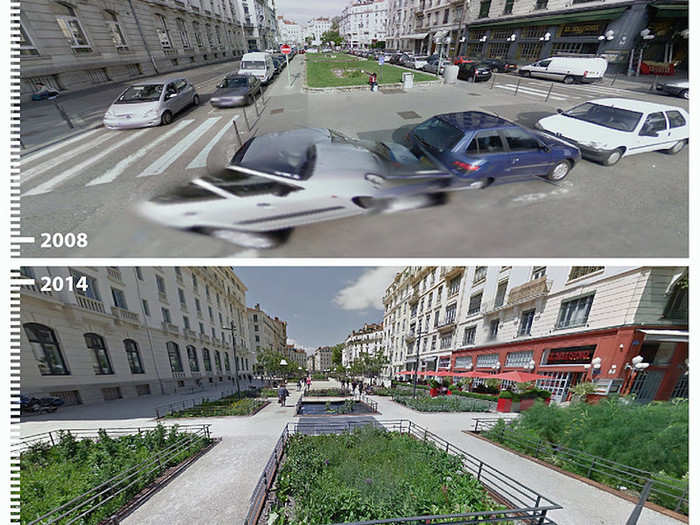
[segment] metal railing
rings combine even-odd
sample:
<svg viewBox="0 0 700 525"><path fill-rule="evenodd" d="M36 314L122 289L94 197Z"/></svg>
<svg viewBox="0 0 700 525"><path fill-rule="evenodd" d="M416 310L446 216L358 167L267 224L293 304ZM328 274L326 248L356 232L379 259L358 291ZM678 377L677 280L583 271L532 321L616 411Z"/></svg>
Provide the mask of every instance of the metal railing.
<svg viewBox="0 0 700 525"><path fill-rule="evenodd" d="M146 460L120 472L109 479L31 521L27 525L60 523L66 525L78 522L82 523L85 518L121 494L131 489L132 494L136 494L143 487L147 485L164 470L168 468L178 455L201 443L203 439L210 439L209 425L190 425L188 426L175 426L182 432L176 441L165 448L149 456ZM146 430L153 430L158 427L139 427L131 429L117 428L109 429L67 430L71 435L85 439L95 439L101 430L113 435L122 435L133 434L136 429L140 433ZM168 472L168 479L187 466L188 462L178 461L179 467L174 471ZM25 439L34 438L40 435L35 435ZM50 435L51 441L56 438ZM55 432L46 434L53 434L58 437Z"/></svg>
<svg viewBox="0 0 700 525"><path fill-rule="evenodd" d="M154 408L156 420L181 411L198 407L205 402L216 401L226 397L235 395L235 390L214 391L213 393L219 397L207 398L209 397L200 397L182 400L158 406ZM222 407L213 407L200 407L203 417L220 415L224 415ZM246 390L240 389L241 399L248 397L253 397L258 390ZM260 404L265 403L265 400L260 399Z"/></svg>
<svg viewBox="0 0 700 525"><path fill-rule="evenodd" d="M687 515L689 498L687 481L677 480L677 485L657 479L652 472L620 463L576 449L565 447L542 439L538 440L525 437L508 425L503 425L494 440L514 449L551 464L555 458L557 466L619 490L623 486L625 491L633 490L643 496L647 493L649 500L676 512ZM494 429L499 418L479 418L474 420L474 432L484 432ZM516 418L506 419L507 423ZM649 483L650 487L645 492L645 488Z"/></svg>
<svg viewBox="0 0 700 525"><path fill-rule="evenodd" d="M509 508L502 510L457 514L392 518L379 520L347 523L343 525L360 525L419 522L424 523L429 522L433 525L444 523L457 524L475 524L502 523L514 520L521 524L534 525L556 525L547 515L548 511L562 509L562 507L541 494L424 428L408 420L386 420L364 419L325 422L321 424L303 421L290 423L286 425L262 474L254 490L249 509L244 525L257 525L265 505L290 436L296 434L314 435L339 434L365 426L370 426L391 432L408 435L417 439L431 443L439 449L461 459L463 472L473 475L487 490L493 498ZM437 521L444 519L449 521Z"/></svg>
<svg viewBox="0 0 700 525"><path fill-rule="evenodd" d="M360 402L364 403L369 406L373 414L374 413L378 413L378 406L377 402L371 399L365 394L360 394L359 399Z"/></svg>

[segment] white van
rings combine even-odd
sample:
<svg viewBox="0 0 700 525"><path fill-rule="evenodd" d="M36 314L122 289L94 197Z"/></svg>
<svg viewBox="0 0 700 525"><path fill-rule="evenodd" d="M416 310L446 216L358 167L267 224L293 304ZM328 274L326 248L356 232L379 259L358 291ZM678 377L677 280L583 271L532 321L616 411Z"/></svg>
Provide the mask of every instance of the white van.
<svg viewBox="0 0 700 525"><path fill-rule="evenodd" d="M521 76L542 78L562 81L567 84L571 84L575 82L582 83L589 83L602 80L607 67L607 60L601 57L569 56L556 56L540 60L532 64L519 67L518 71Z"/></svg>
<svg viewBox="0 0 700 525"><path fill-rule="evenodd" d="M273 78L275 71L274 63L270 54L263 52L252 52L244 54L241 60L238 73L241 74L254 76L259 79L262 84L268 84Z"/></svg>

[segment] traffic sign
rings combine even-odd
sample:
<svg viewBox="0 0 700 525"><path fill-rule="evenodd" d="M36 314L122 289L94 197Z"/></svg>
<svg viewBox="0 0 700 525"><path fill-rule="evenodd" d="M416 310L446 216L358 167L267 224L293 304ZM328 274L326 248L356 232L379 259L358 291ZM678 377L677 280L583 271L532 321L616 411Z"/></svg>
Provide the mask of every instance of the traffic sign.
<svg viewBox="0 0 700 525"><path fill-rule="evenodd" d="M285 44L284 44L280 46L280 50L283 54L287 55L291 53L291 48L289 45Z"/></svg>

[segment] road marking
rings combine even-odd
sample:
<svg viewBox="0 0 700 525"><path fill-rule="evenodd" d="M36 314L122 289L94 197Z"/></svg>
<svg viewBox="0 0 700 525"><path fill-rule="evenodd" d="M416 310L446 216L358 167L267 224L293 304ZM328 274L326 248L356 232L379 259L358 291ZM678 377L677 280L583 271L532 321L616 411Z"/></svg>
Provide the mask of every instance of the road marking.
<svg viewBox="0 0 700 525"><path fill-rule="evenodd" d="M20 160L21 164L37 160L67 145L83 140L88 136L100 131L103 128L96 128L66 140L57 143L51 146L33 153L30 153L24 156Z"/></svg>
<svg viewBox="0 0 700 525"><path fill-rule="evenodd" d="M528 94L539 96L543 98L547 96L547 92L545 92L521 86L518 88L518 92L522 92ZM563 95L550 94L549 98L551 99L563 101L563 100L567 100L571 96ZM515 91L517 86L512 84L504 85L497 84L495 86L503 89L507 89L511 91Z"/></svg>
<svg viewBox="0 0 700 525"><path fill-rule="evenodd" d="M28 196L46 193L54 189L57 185L73 176L89 166L95 163L119 148L139 138L149 130L145 129L131 134L122 140L115 143L84 161L61 173L48 181L34 188L23 194L23 196Z"/></svg>
<svg viewBox="0 0 700 525"><path fill-rule="evenodd" d="M238 119L239 115L235 115L227 124L223 126L210 142L206 145L186 167L186 169L202 168L207 166L207 158L210 152L232 125Z"/></svg>
<svg viewBox="0 0 700 525"><path fill-rule="evenodd" d="M148 143L140 149L124 158L102 175L86 184L86 186L90 186L112 182L114 180L124 172L126 168L136 161L144 156L156 146L175 134L194 121L193 119L187 119L180 122L166 133L160 136L153 141Z"/></svg>
<svg viewBox="0 0 700 525"><path fill-rule="evenodd" d="M36 176L45 172L45 171L75 158L79 155L97 146L115 136L115 133L108 132L99 136L93 140L83 144L78 147L33 167L25 171L20 170L20 179L21 183L28 181Z"/></svg>
<svg viewBox="0 0 700 525"><path fill-rule="evenodd" d="M204 121L202 124L172 147L168 151L155 161L137 176L142 177L156 175L163 173L168 167L174 163L181 154L185 151L215 124L222 117L213 117Z"/></svg>

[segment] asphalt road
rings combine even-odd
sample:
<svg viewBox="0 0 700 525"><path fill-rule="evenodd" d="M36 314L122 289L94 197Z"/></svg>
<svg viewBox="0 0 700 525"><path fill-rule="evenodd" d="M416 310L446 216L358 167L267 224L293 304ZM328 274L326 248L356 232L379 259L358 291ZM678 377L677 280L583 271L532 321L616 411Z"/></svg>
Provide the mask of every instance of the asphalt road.
<svg viewBox="0 0 700 525"><path fill-rule="evenodd" d="M234 152L237 142L232 122L235 116L243 141L250 135L305 126L332 127L362 138L400 140L411 126L437 113L482 108L527 125L555 111L595 98L615 96L670 103L688 109L687 101L650 92L645 85L619 82L615 86L554 84L549 100L545 101L551 82L522 78L516 95L517 76L497 75L494 84L458 82L456 86L440 86L388 93L308 94L301 93L303 56L292 61L293 86L288 86L286 71L266 91L267 102L259 119L253 106L246 110L252 128L249 132L241 109L216 110L207 101L227 65L213 66L194 80L203 103L180 114L170 126L116 132L101 128L22 157L22 235L40 239L43 232L87 232L89 245L84 248L41 248L38 243L23 245L22 257L37 257L419 257L686 257L688 252L688 149L675 156L651 152L623 159L617 166L607 168L585 160L559 186L538 180L495 186L482 190L453 193L445 206L381 216L360 216L297 228L286 245L273 250L254 251L195 234L178 232L146 223L132 212L133 205L163 188L205 174L207 152L220 146ZM418 116L400 115L413 110Z"/></svg>

